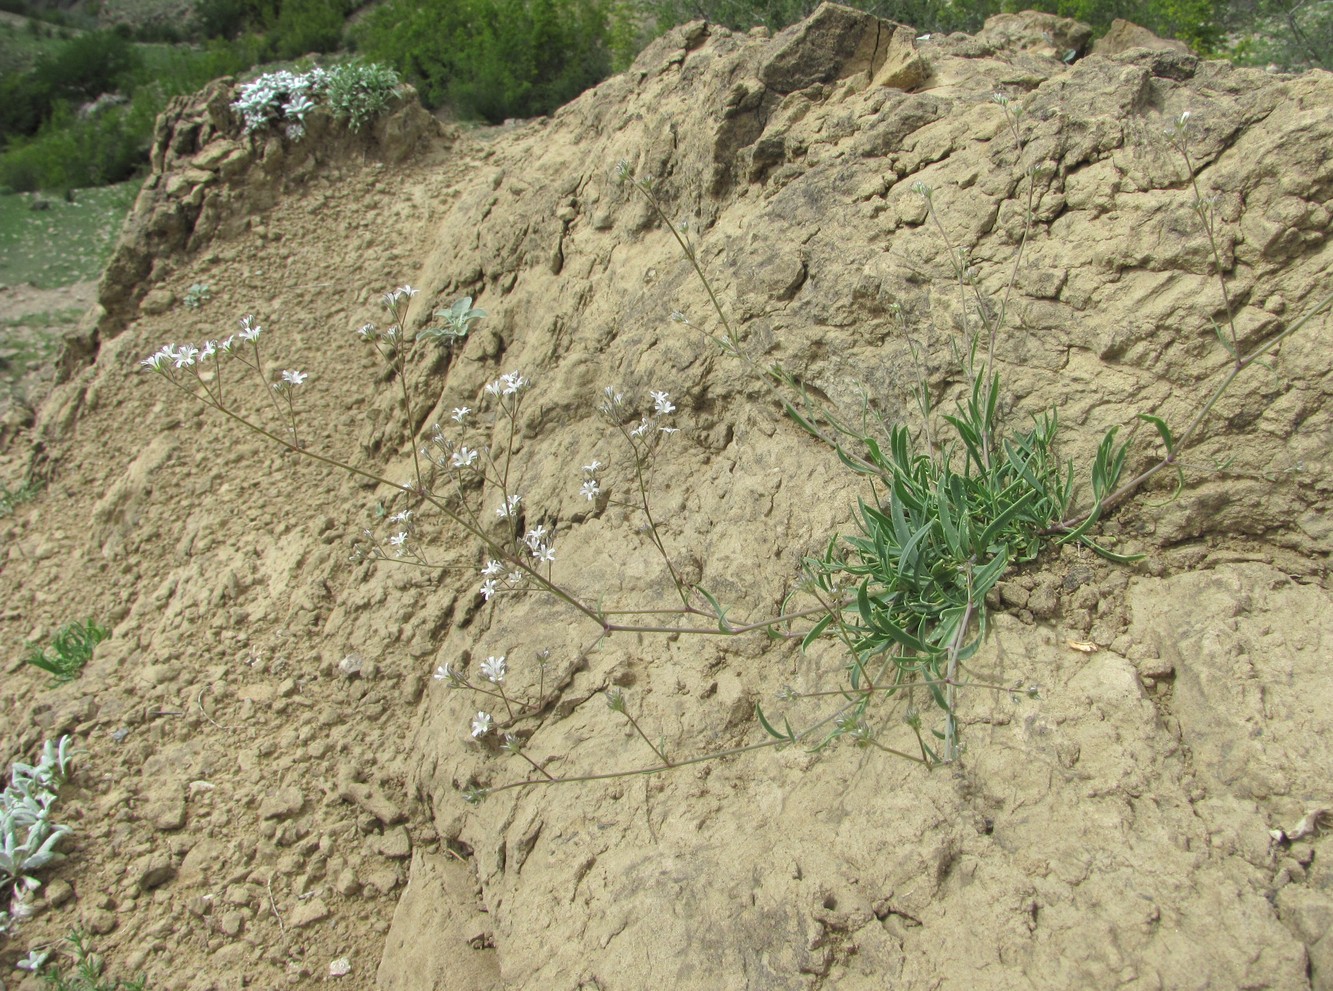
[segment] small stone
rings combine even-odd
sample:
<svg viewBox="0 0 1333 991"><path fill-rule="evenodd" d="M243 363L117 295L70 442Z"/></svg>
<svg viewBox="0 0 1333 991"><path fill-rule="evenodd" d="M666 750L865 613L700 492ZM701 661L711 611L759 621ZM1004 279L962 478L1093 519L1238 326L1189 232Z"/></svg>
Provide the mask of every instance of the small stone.
<svg viewBox="0 0 1333 991"><path fill-rule="evenodd" d="M167 664L154 664L138 669L138 678L151 686L159 686L175 680L179 674L178 669L175 665Z"/></svg>
<svg viewBox="0 0 1333 991"><path fill-rule="evenodd" d="M184 857L179 869L179 879L184 886L202 884L213 880L225 859L226 845L217 839L205 838L197 842Z"/></svg>
<svg viewBox="0 0 1333 991"><path fill-rule="evenodd" d="M176 296L170 289L153 289L146 294L140 305L141 311L147 315L156 315L167 312L176 302Z"/></svg>
<svg viewBox="0 0 1333 991"><path fill-rule="evenodd" d="M349 867L342 870L338 875L334 883L334 890L346 897L353 897L361 890L361 885L354 871Z"/></svg>
<svg viewBox="0 0 1333 991"><path fill-rule="evenodd" d="M74 897L74 890L71 884L63 879L55 879L47 884L44 889L46 902L56 908L61 907L70 902Z"/></svg>
<svg viewBox="0 0 1333 991"><path fill-rule="evenodd" d="M240 935L244 928L245 918L241 911L233 910L223 914L218 925L222 932L229 937L234 938Z"/></svg>
<svg viewBox="0 0 1333 991"><path fill-rule="evenodd" d="M387 867L370 873L365 882L365 888L385 896L390 893L399 885L400 877L398 870L393 867Z"/></svg>
<svg viewBox="0 0 1333 991"><path fill-rule="evenodd" d="M329 917L330 913L328 907L321 899L316 897L298 904L291 914L290 919L290 925L294 928L304 928L315 924Z"/></svg>
<svg viewBox="0 0 1333 991"><path fill-rule="evenodd" d="M1155 657L1143 657L1135 662L1140 677L1145 680L1162 680L1169 679L1174 673L1174 664L1169 658Z"/></svg>
<svg viewBox="0 0 1333 991"><path fill-rule="evenodd" d="M259 812L261 819L270 820L281 820L289 818L299 812L305 803L301 791L292 785L278 790L264 799L261 803Z"/></svg>
<svg viewBox="0 0 1333 991"><path fill-rule="evenodd" d="M411 845L410 838L405 827L399 826L387 830L374 843L376 849L382 856L392 859L407 859L411 853Z"/></svg>
<svg viewBox="0 0 1333 991"><path fill-rule="evenodd" d="M395 804L372 786L350 780L345 780L339 783L338 794L343 800L353 802L369 813L386 826L395 824L404 820L406 816Z"/></svg>
<svg viewBox="0 0 1333 991"><path fill-rule="evenodd" d="M179 782L163 781L155 784L152 791L147 795L142 807L142 817L159 831L173 831L183 827L186 820L186 800L184 788Z"/></svg>
<svg viewBox="0 0 1333 991"><path fill-rule="evenodd" d="M138 873L137 880L138 889L146 892L161 886L176 876L176 869L172 864L169 856L164 853L149 855L140 859L136 864Z"/></svg>
<svg viewBox="0 0 1333 991"><path fill-rule="evenodd" d="M113 931L118 923L114 912L104 909L90 909L84 916L85 928L94 935L106 935Z"/></svg>
<svg viewBox="0 0 1333 991"><path fill-rule="evenodd" d="M339 672L345 677L350 679L360 674L364 664L364 660L360 654L354 652L347 655L339 662L338 667Z"/></svg>
<svg viewBox="0 0 1333 991"><path fill-rule="evenodd" d="M329 976L335 978L345 976L351 972L351 965L348 957L340 957L329 964Z"/></svg>

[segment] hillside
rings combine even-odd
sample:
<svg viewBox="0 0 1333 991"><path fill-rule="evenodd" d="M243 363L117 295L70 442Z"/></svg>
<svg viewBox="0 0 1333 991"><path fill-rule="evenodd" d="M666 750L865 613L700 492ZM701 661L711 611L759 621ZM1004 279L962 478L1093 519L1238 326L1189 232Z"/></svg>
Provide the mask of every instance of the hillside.
<svg viewBox="0 0 1333 991"><path fill-rule="evenodd" d="M303 140L243 136L223 80L161 119L150 176L55 390L3 457L48 479L42 495L0 522L3 642L45 641L62 622L92 616L114 628L79 679L53 690L11 650L0 695L0 756L23 760L63 732L85 749L60 811L76 830L33 918L0 947L0 980L27 991L12 962L83 924L116 973L146 972L151 989L270 987L334 984L392 989L671 988L1333 988L1329 839L1296 825L1331 805L1329 513L1333 492L1333 322L1322 312L1235 381L1184 456L1181 492L1166 471L1096 525L1099 541L1140 561L1117 565L1072 542L1005 572L957 705L962 757L932 770L845 738L826 748L761 749L648 775L549 787L542 776L595 775L763 743L755 708L804 728L838 712L849 651L834 640L615 631L548 594L481 595L483 547L412 496L413 454L434 436L514 455L505 490L465 480L450 512L484 514L488 540L504 539L493 508L506 492L522 492L522 527L554 531L552 578L581 604L670 610L702 586L742 625L779 615L796 589L800 562L855 528L859 499L888 513L891 500L785 415L761 376L704 336L722 333L704 288L662 218L681 223L745 354L857 421L861 403L924 443L916 391L950 414L971 386L958 361L977 313L1005 308L994 351L1006 437L1054 407L1087 505L1089 463L1109 427L1129 439L1126 478L1154 464L1163 443L1143 412L1184 431L1231 363L1219 259L1241 355L1281 332L1329 295L1333 76L1278 76L1159 48L1062 61L1074 22L1006 14L976 36L931 36L831 5L776 37L686 24L654 42L631 67L548 117L492 129L443 128L410 100L358 135L315 116ZM227 383L229 400L282 435L281 402L294 397L301 446L374 476L353 477L238 429L140 364L163 345L226 337L248 313L262 326L263 375L309 374L276 405ZM487 313L453 349L416 353L406 369L412 407L357 328L388 325L381 294L414 285L404 326L418 331L464 295ZM659 428L646 528L628 438L596 413L609 387ZM940 725L921 683L869 711L874 742L915 755L909 705ZM517 371L531 381L511 435L486 385ZM479 686L499 654L509 662L504 701L431 677L443 665ZM414 511L407 547L425 566L393 561L393 514ZM618 162L652 185L661 214L616 174ZM640 626L719 626L705 609ZM1191 167L1216 225L1211 242L1194 207ZM1188 167L1168 134L1186 111ZM369 527L389 555L357 559ZM212 288L201 309L183 305L192 284ZM535 786L463 799L531 776ZM465 405L481 434L451 419ZM633 724L605 701L619 691Z"/></svg>

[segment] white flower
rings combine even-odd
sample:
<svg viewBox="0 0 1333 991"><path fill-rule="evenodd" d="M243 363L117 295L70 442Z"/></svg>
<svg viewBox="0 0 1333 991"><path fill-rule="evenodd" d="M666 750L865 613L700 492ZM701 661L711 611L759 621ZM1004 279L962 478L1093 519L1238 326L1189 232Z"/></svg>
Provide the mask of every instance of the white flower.
<svg viewBox="0 0 1333 991"><path fill-rule="evenodd" d="M506 656L502 655L498 657L490 656L481 664L481 672L484 678L494 684L500 685L504 680L506 673Z"/></svg>
<svg viewBox="0 0 1333 991"><path fill-rule="evenodd" d="M496 512L497 517L504 519L509 518L514 515L521 500L521 495L515 494L507 497L506 502L497 507Z"/></svg>
<svg viewBox="0 0 1333 991"><path fill-rule="evenodd" d="M494 577L503 573L503 566L498 562L494 560L488 560L486 565L482 568L480 572L483 577Z"/></svg>
<svg viewBox="0 0 1333 991"><path fill-rule="evenodd" d="M547 532L544 525L539 524L527 533L524 538L524 542L530 547L528 548L535 550L541 543Z"/></svg>
<svg viewBox="0 0 1333 991"><path fill-rule="evenodd" d="M664 391L653 390L649 393L655 405L655 412L661 415L665 415L674 412L676 408L669 400L669 394Z"/></svg>
<svg viewBox="0 0 1333 991"><path fill-rule="evenodd" d="M258 339L262 331L262 327L254 323L252 315L248 315L241 319L241 330L240 335L241 339L248 342L252 342Z"/></svg>
<svg viewBox="0 0 1333 991"><path fill-rule="evenodd" d="M407 539L408 535L406 531L401 531L390 537L389 542L392 546L399 547L403 546Z"/></svg>
<svg viewBox="0 0 1333 991"><path fill-rule="evenodd" d="M234 349L235 335L230 335L218 344L218 350L222 353L229 353Z"/></svg>
<svg viewBox="0 0 1333 991"><path fill-rule="evenodd" d="M589 474L594 474L603 467L602 463L598 460L594 459L591 463L583 466L582 471Z"/></svg>
<svg viewBox="0 0 1333 991"><path fill-rule="evenodd" d="M580 492L590 502L595 500L600 491L599 483L594 479L590 479L583 482Z"/></svg>
<svg viewBox="0 0 1333 991"><path fill-rule="evenodd" d="M420 290L414 288L407 284L405 284L395 289L395 294L399 297L405 297L410 298L420 293Z"/></svg>
<svg viewBox="0 0 1333 991"><path fill-rule="evenodd" d="M671 427L664 427L666 426L658 428L661 433L668 435L673 434L678 431L679 428Z"/></svg>
<svg viewBox="0 0 1333 991"><path fill-rule="evenodd" d="M215 340L207 340L199 356L200 363L204 362L214 355L217 349L218 342Z"/></svg>
<svg viewBox="0 0 1333 991"><path fill-rule="evenodd" d="M475 738L479 738L487 734L491 728L493 721L492 716L488 713L479 711L473 719L471 725L471 735Z"/></svg>
<svg viewBox="0 0 1333 991"><path fill-rule="evenodd" d="M366 323L357 330L358 335L365 340L372 340L378 336L374 323Z"/></svg>
<svg viewBox="0 0 1333 991"><path fill-rule="evenodd" d="M141 365L148 367L156 371L162 371L164 365L171 360L171 355L167 349L170 346L164 346L163 348L141 361Z"/></svg>
<svg viewBox="0 0 1333 991"><path fill-rule="evenodd" d="M452 680L454 676L447 663L437 667L433 675L434 679L439 681Z"/></svg>
<svg viewBox="0 0 1333 991"><path fill-rule="evenodd" d="M294 370L283 370L282 375L283 381L293 386L300 386L308 377L308 373Z"/></svg>
<svg viewBox="0 0 1333 991"><path fill-rule="evenodd" d="M175 354L175 367L178 369L194 365L196 357L199 353L199 349L191 344L187 344L179 347Z"/></svg>
<svg viewBox="0 0 1333 991"><path fill-rule="evenodd" d="M489 578L481 584L480 591L486 601L490 601L497 590L497 582L494 578Z"/></svg>
<svg viewBox="0 0 1333 991"><path fill-rule="evenodd" d="M502 376L500 380L503 386L503 395L513 395L525 388L531 383L526 379L517 371L515 371Z"/></svg>
<svg viewBox="0 0 1333 991"><path fill-rule="evenodd" d="M555 561L555 553L554 548L548 545L543 544L533 549L533 553L534 559L540 563L550 563Z"/></svg>
<svg viewBox="0 0 1333 991"><path fill-rule="evenodd" d="M404 510L390 517L388 522L395 523L405 523L409 521L413 514L411 510Z"/></svg>
<svg viewBox="0 0 1333 991"><path fill-rule="evenodd" d="M484 387L484 391L489 395L494 396L498 396L501 394L502 384L499 379L490 383L489 383Z"/></svg>
<svg viewBox="0 0 1333 991"><path fill-rule="evenodd" d="M630 436L633 438L638 438L645 434L650 429L651 425L650 421L646 417L641 420L639 425L631 431Z"/></svg>
<svg viewBox="0 0 1333 991"><path fill-rule="evenodd" d="M478 457L477 451L464 446L452 454L450 461L450 466L456 468L470 467L474 465Z"/></svg>
<svg viewBox="0 0 1333 991"><path fill-rule="evenodd" d="M468 413L472 412L471 408L467 407L453 408L451 419L461 424Z"/></svg>

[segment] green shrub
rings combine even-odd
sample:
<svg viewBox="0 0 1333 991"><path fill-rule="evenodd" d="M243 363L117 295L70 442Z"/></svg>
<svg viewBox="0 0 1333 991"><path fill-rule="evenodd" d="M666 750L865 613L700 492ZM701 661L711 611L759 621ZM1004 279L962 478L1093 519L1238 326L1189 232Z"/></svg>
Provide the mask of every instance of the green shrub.
<svg viewBox="0 0 1333 991"><path fill-rule="evenodd" d="M600 0L392 0L370 15L359 39L366 54L393 66L417 86L427 106L449 105L459 116L498 123L508 118L546 114L606 77L611 67L608 7Z"/></svg>
<svg viewBox="0 0 1333 991"><path fill-rule="evenodd" d="M1333 4L1325 0L1243 0L1233 4L1229 26L1236 40L1229 53L1235 60L1244 64L1275 64L1281 68L1299 70L1314 68L1333 70Z"/></svg>
<svg viewBox="0 0 1333 991"><path fill-rule="evenodd" d="M7 78L0 82L0 133L11 142L16 137L34 134L55 115L60 104L92 101L103 94L126 91L142 67L142 59L132 44L118 33L103 31L81 35L40 56L29 72Z"/></svg>
<svg viewBox="0 0 1333 991"><path fill-rule="evenodd" d="M351 130L355 131L388 108L399 81L397 74L389 67L375 63L354 61L332 67L327 72L322 93L335 118L346 121Z"/></svg>
<svg viewBox="0 0 1333 991"><path fill-rule="evenodd" d="M53 686L72 681L80 675L84 666L91 659L95 646L108 637L111 632L92 621L69 623L59 629L50 646L46 647L30 642L24 645L28 652L25 662L53 675Z"/></svg>
<svg viewBox="0 0 1333 991"><path fill-rule="evenodd" d="M351 10L345 0L286 0L267 32L269 57L281 60L296 58L309 53L322 53L335 51L340 47L347 13Z"/></svg>

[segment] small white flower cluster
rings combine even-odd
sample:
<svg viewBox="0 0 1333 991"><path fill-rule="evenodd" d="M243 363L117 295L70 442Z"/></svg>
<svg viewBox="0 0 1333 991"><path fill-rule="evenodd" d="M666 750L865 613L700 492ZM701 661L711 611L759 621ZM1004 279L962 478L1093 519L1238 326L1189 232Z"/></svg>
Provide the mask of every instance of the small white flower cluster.
<svg viewBox="0 0 1333 991"><path fill-rule="evenodd" d="M524 543L533 558L535 565L549 564L555 562L555 551L551 542L554 536L553 532L548 530L544 525L540 524L528 531L524 538Z"/></svg>
<svg viewBox="0 0 1333 991"><path fill-rule="evenodd" d="M52 823L50 813L60 788L68 777L70 764L74 754L71 737L65 735L55 742L46 741L40 761L35 765L14 763L11 773L11 783L0 795L0 884L9 886L12 900L7 911L0 909L0 932L5 932L13 920L20 920L31 915L30 896L40 885L33 872L64 858L55 848L63 837L72 831L68 825Z"/></svg>
<svg viewBox="0 0 1333 991"><path fill-rule="evenodd" d="M600 483L597 475L604 466L599 460L595 459L582 467L583 477L580 494L591 502L595 501L601 491Z"/></svg>
<svg viewBox="0 0 1333 991"><path fill-rule="evenodd" d="M519 570L506 572L505 566L498 561L491 559L480 569L480 574L483 580L480 587L480 592L486 601L490 601L494 595L501 591L511 591L519 589L524 585L525 574ZM550 552L550 559L554 561L554 553L553 548Z"/></svg>
<svg viewBox="0 0 1333 991"><path fill-rule="evenodd" d="M287 133L294 141L304 134L304 116L315 107L315 99L327 83L328 73L319 67L304 73L294 73L285 70L265 74L253 81L240 85L238 97L231 106L242 114L245 124L245 133L250 134L279 119L285 119L288 123Z"/></svg>
<svg viewBox="0 0 1333 991"><path fill-rule="evenodd" d="M669 393L662 390L650 390L649 395L654 407L650 414L640 416L638 424L631 428L626 427L635 415L621 392L609 387L603 391L602 399L597 408L604 418L624 434L633 449L640 464L647 463L661 439L677 432L678 428L660 424L658 419L676 412L676 406L671 402ZM601 489L595 477L596 469L590 470L590 466L585 466L581 494L592 501ZM598 469L601 465L594 462Z"/></svg>
<svg viewBox="0 0 1333 991"><path fill-rule="evenodd" d="M374 530L369 528L363 529L361 533L364 543L358 546L354 560L363 560L367 557L381 559L392 557L399 558L410 555L415 559L421 560L421 555L416 545L416 518L413 510L403 510L387 517L385 521L388 525L389 533L387 545L378 538Z"/></svg>
<svg viewBox="0 0 1333 991"><path fill-rule="evenodd" d="M495 397L512 397L529 388L531 383L518 372L518 370L504 375L498 379L486 385L484 390L486 394Z"/></svg>
<svg viewBox="0 0 1333 991"><path fill-rule="evenodd" d="M481 676L497 689L499 693L487 690L487 694L498 695L507 701L503 686L507 674L506 655L489 656L480 664ZM434 676L435 681L449 681L450 687L473 688L467 678L455 671L447 663L437 667ZM477 711L470 724L470 735L475 739L480 739L490 732L494 724L493 716L487 711Z"/></svg>
<svg viewBox="0 0 1333 991"><path fill-rule="evenodd" d="M160 349L141 361L141 365L162 374L173 382L177 381L179 372L190 369L197 379L202 377L202 367L211 361L229 355L240 355L240 343L252 344L257 356L250 360L242 358L243 362L253 368L258 369L257 344L263 330L251 314L242 318L240 331L221 340L209 339L200 346L190 343L163 345ZM271 386L277 391L288 391L305 383L309 376L306 372L289 369L282 371L280 379Z"/></svg>

